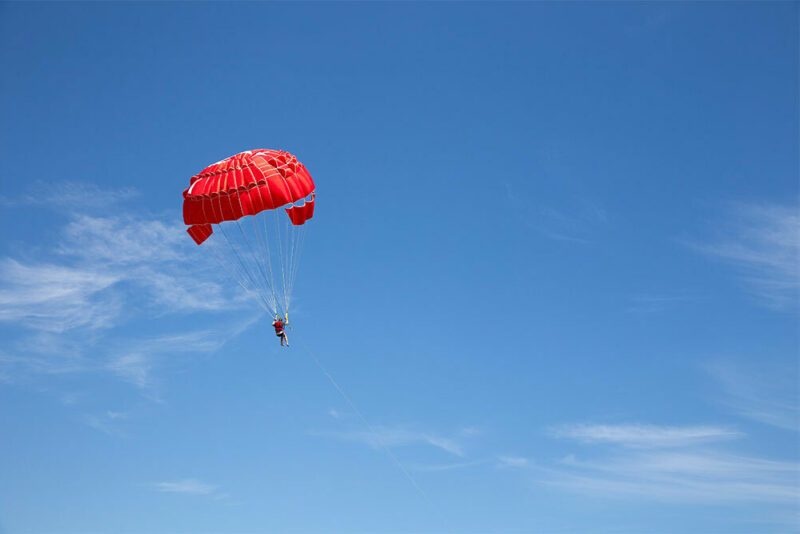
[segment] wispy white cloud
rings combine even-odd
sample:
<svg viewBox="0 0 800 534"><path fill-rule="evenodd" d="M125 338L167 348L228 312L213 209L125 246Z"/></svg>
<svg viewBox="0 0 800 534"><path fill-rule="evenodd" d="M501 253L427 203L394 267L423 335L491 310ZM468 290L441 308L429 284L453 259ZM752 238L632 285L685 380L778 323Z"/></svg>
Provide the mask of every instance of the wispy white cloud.
<svg viewBox="0 0 800 534"><path fill-rule="evenodd" d="M487 460L474 460L470 461L442 464L413 464L408 467L411 469L422 472L436 472L449 471L468 468L487 463Z"/></svg>
<svg viewBox="0 0 800 534"><path fill-rule="evenodd" d="M125 380L141 388L146 388L152 385L150 374L152 366L150 362L150 358L146 355L135 353L131 353L114 357L106 366L109 370Z"/></svg>
<svg viewBox="0 0 800 534"><path fill-rule="evenodd" d="M58 252L64 256L73 259L80 265L91 265L113 274L121 280L144 289L148 293L150 306L165 312L182 312L220 310L240 304L240 300L234 299L223 291L223 286L208 275L211 264L203 261L204 257L190 241L178 224L167 224L160 220L118 214L113 216L99 217L78 214L66 227Z"/></svg>
<svg viewBox="0 0 800 534"><path fill-rule="evenodd" d="M68 406L72 406L78 404L84 398L85 394L81 392L70 391L63 393L59 396L59 400L63 405Z"/></svg>
<svg viewBox="0 0 800 534"><path fill-rule="evenodd" d="M599 225L606 223L607 219L605 211L598 207L587 203L581 203L569 211L548 206L540 205L531 209L529 215L531 224L545 237L555 240L581 244L588 243L595 228Z"/></svg>
<svg viewBox="0 0 800 534"><path fill-rule="evenodd" d="M188 478L175 481L171 481L157 482L152 484L153 489L160 492L173 493L178 493L192 495L210 495L216 493L217 486L212 484L206 483L194 478Z"/></svg>
<svg viewBox="0 0 800 534"><path fill-rule="evenodd" d="M650 36L663 32L666 26L671 22L676 14L668 9L664 9L658 10L654 9L645 14L633 24L628 25L625 29L627 33L637 35L646 34Z"/></svg>
<svg viewBox="0 0 800 534"><path fill-rule="evenodd" d="M615 497L692 502L765 501L779 503L793 503L800 499L800 489L797 483L800 467L797 463L774 461L744 456L735 456L713 451L694 451L675 453L656 451L622 455L590 461L581 461L570 455L561 462L559 466L542 471L542 482L596 495Z"/></svg>
<svg viewBox="0 0 800 534"><path fill-rule="evenodd" d="M164 493L168 493L202 497L230 506L242 504L241 502L233 500L231 496L228 492L221 491L217 485L208 483L195 478L186 478L181 480L156 482L148 485L153 490Z"/></svg>
<svg viewBox="0 0 800 534"><path fill-rule="evenodd" d="M598 227L607 224L608 218L606 210L595 202L585 198L574 196L563 201L558 208L533 201L529 202L525 199L512 187L510 183L505 183L506 197L512 208L512 212L528 226L544 237L554 240L582 244L588 243Z"/></svg>
<svg viewBox="0 0 800 534"><path fill-rule="evenodd" d="M205 311L219 311L240 308L244 299L225 293L221 285L217 283L197 278L197 273L184 273L186 277L179 272L172 270L165 270L141 269L136 273L135 282L146 288L150 295L151 304L167 313Z"/></svg>
<svg viewBox="0 0 800 534"><path fill-rule="evenodd" d="M153 388L153 372L166 354L213 352L252 323L254 314L243 321L225 320L228 327L160 335L138 336L133 340L116 334L114 329L145 317L151 322L154 316L200 312L229 312L246 308L244 295L232 283L227 285L214 266L188 238L180 224L157 217L132 214L118 204L134 196L133 190L105 192L93 186L69 183L62 186L53 183L47 190L5 204L39 204L62 211L68 219L51 251L26 251L26 259L0 258L0 322L18 328L6 343L0 358L0 374L6 382L22 375L93 371L109 372L140 388ZM113 211L95 209L115 205Z"/></svg>
<svg viewBox="0 0 800 534"><path fill-rule="evenodd" d="M739 415L758 422L787 430L800 431L800 392L797 387L800 370L800 365L795 361L778 366L759 360L758 365L737 363L730 361L717 361L704 366L709 373L722 388L724 396L721 401L731 408Z"/></svg>
<svg viewBox="0 0 800 534"><path fill-rule="evenodd" d="M383 446L390 447L395 447L415 445L427 445L441 450L453 455L461 457L465 456L462 445L450 438L430 432L412 430L404 427L375 426L372 433L366 430L319 432L313 432L311 434L343 440L363 443L377 449Z"/></svg>
<svg viewBox="0 0 800 534"><path fill-rule="evenodd" d="M93 262L114 265L132 265L136 264L184 260L184 237L175 225L169 225L158 219L136 217L129 214L118 214L101 217L82 214L76 214L63 230L63 236L57 251L63 254L84 258Z"/></svg>
<svg viewBox="0 0 800 534"><path fill-rule="evenodd" d="M125 288L147 291L146 305L163 313L228 309L240 303L223 292L223 285L207 275L214 267L191 241L180 224L149 215L135 215L117 207L114 212L101 215L72 210L67 216L70 220L61 230L59 238L47 261L36 262L0 257L0 321L20 322L29 327L57 331L80 327L95 328L106 327L119 316L119 297L126 294ZM105 205L111 201L91 186L84 192L77 184L70 184L70 190L78 197L85 196L98 199ZM106 197L127 198L128 194L108 193Z"/></svg>
<svg viewBox="0 0 800 534"><path fill-rule="evenodd" d="M195 356L215 353L227 343L255 324L262 316L257 313L252 313L235 319L229 319L224 323L215 327L176 334L158 335L136 339L107 339L100 336L97 343L86 339L84 345L65 334L40 333L30 337L23 337L18 344L20 352L0 351L0 373L8 383L15 377L90 372L107 372L143 390L149 390L147 397L157 401L158 397L153 389L157 385L153 373L167 362L175 364L177 355ZM74 404L78 398L74 392L65 396L62 402L66 404Z"/></svg>
<svg viewBox="0 0 800 534"><path fill-rule="evenodd" d="M720 236L715 240L704 243L689 243L694 249L732 265L738 269L751 292L767 304L776 308L789 308L796 311L798 304L798 292L800 288L800 209L796 202L788 205L768 204L737 204L732 209L730 218L719 231Z"/></svg>
<svg viewBox="0 0 800 534"><path fill-rule="evenodd" d="M84 414L83 421L89 426L106 434L113 436L124 436L124 434L117 424L120 420L127 418L127 414L124 412L116 412L108 410L102 414Z"/></svg>
<svg viewBox="0 0 800 534"><path fill-rule="evenodd" d="M767 502L782 506L795 505L800 497L800 463L734 454L712 447L711 441L741 436L719 427L664 427L653 425L564 425L550 435L596 446L584 451L584 457L571 452L556 462L534 464L523 459L504 463L518 467L542 484L565 488L592 496L679 502ZM609 446L597 448L600 443Z"/></svg>
<svg viewBox="0 0 800 534"><path fill-rule="evenodd" d="M258 314L254 314L233 324L210 329L153 337L126 343L124 346L112 346L107 360L103 368L141 389L153 390L154 385L153 372L167 359L173 363L177 354L189 354L193 355L216 352L231 340L253 325L262 317ZM150 390L150 397L155 400L154 392Z"/></svg>
<svg viewBox="0 0 800 534"><path fill-rule="evenodd" d="M741 437L741 433L735 430L723 427L711 426L665 426L634 424L618 425L585 424L571 424L554 427L549 430L549 434L554 437L574 439L586 443L606 443L624 446L630 448L657 448L680 447L713 441L734 439Z"/></svg>
<svg viewBox="0 0 800 534"><path fill-rule="evenodd" d="M501 455L497 457L498 466L502 467L511 468L517 468L517 469L530 467L531 463L528 458L517 456L513 456Z"/></svg>
<svg viewBox="0 0 800 534"><path fill-rule="evenodd" d="M119 203L140 196L134 188L125 187L117 189L104 189L90 183L69 181L57 182L49 181L34 183L31 191L24 195L13 198L0 197L0 205L14 207L35 205L69 212L112 209Z"/></svg>
<svg viewBox="0 0 800 534"><path fill-rule="evenodd" d="M116 274L95 269L44 264L26 265L10 258L0 259L0 321L15 323L31 328L51 332L62 332L75 328L109 328L120 314L121 304L119 297L109 290L122 279Z"/></svg>
<svg viewBox="0 0 800 534"><path fill-rule="evenodd" d="M30 353L22 355L0 351L0 372L7 377L7 381L11 381L13 377L28 373L54 375L79 372L87 370L88 364L78 355L67 353L56 353L45 355Z"/></svg>
<svg viewBox="0 0 800 534"><path fill-rule="evenodd" d="M203 264L198 257L181 251L186 244L179 245L177 228L168 229L162 222L142 222L149 230L135 236L128 227L136 224L120 218L94 218L82 217L69 225L59 251L73 260L69 263L25 263L9 258L0 259L0 321L19 324L28 328L52 332L63 332L77 328L93 330L113 327L126 318L121 314L123 301L163 313L226 310L240 305L242 301L225 294L221 284L206 279ZM132 292L137 299L128 299Z"/></svg>
<svg viewBox="0 0 800 534"><path fill-rule="evenodd" d="M218 350L231 340L258 322L262 317L258 312L240 316L236 321L228 321L224 324L211 328L157 336L150 338L140 339L132 343L125 345L139 352L151 353L160 352L172 354L181 353L192 353L213 352Z"/></svg>
<svg viewBox="0 0 800 534"><path fill-rule="evenodd" d="M644 294L631 297L631 302L627 310L629 313L654 313L661 312L675 306L685 303L697 300L696 298L684 295L660 295Z"/></svg>

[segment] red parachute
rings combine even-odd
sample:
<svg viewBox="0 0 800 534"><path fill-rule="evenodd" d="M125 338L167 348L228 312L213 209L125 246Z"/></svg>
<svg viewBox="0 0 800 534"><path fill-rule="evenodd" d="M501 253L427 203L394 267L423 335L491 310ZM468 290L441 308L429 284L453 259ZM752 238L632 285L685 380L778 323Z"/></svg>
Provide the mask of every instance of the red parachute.
<svg viewBox="0 0 800 534"><path fill-rule="evenodd" d="M245 289L254 294L269 312L282 316L288 314L292 290L304 236L305 222L313 217L315 198L315 185L307 169L290 153L277 150L260 149L247 151L225 159L207 167L190 179L190 187L183 192L183 221L190 227L186 230L199 246L208 240L221 263ZM224 243L210 239L215 229L220 231ZM284 208L288 216L283 216L279 208ZM251 219L251 225L241 222Z"/></svg>

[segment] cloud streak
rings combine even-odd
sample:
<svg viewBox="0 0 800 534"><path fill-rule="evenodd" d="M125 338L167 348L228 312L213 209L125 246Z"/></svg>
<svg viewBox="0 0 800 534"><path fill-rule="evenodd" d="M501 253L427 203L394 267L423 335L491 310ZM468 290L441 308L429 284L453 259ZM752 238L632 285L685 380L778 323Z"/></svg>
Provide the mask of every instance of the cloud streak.
<svg viewBox="0 0 800 534"><path fill-rule="evenodd" d="M410 469L421 472L438 472L449 471L468 468L480 465L487 463L487 460L476 460L472 461L460 462L454 463L429 465L417 464L409 465Z"/></svg>
<svg viewBox="0 0 800 534"><path fill-rule="evenodd" d="M527 195L522 195L512 187L511 183L505 183L506 198L513 208L513 213L527 226L533 229L544 237L553 240L581 244L589 243L595 234L598 227L606 225L608 221L606 210L596 203L582 197L573 197L564 201L559 209L546 205L526 202Z"/></svg>
<svg viewBox="0 0 800 534"><path fill-rule="evenodd" d="M148 330L159 330L152 318L200 312L226 313L243 309L246 297L240 293L228 293L225 286L236 292L235 284L224 285L212 263L187 237L181 225L156 217L133 213L120 207L119 203L136 195L134 191L102 191L95 186L68 183L50 185L44 193L30 195L14 202L2 201L9 206L42 205L60 212L68 219L51 250L27 251L25 258L0 257L0 323L13 327L0 356L0 380L10 382L37 374L46 375L92 371L109 373L141 389L152 389L156 381L154 375L165 355L212 353L258 318L250 312L245 320L225 320L226 328L220 328L218 317L213 328L198 327L197 331L138 335L134 340L118 335L117 329L145 318Z"/></svg>
<svg viewBox="0 0 800 534"><path fill-rule="evenodd" d="M102 218L79 216L66 227L57 251L68 260L64 263L24 263L12 258L0 258L0 321L19 324L30 329L60 333L75 329L97 330L116 326L122 319L122 300L130 307L135 303L146 309L164 313L203 311L219 311L233 308L240 302L224 294L221 285L205 280L206 268L200 258L184 249L187 245L177 228L170 228L158 221L137 221L129 217L114 217Z"/></svg>
<svg viewBox="0 0 800 534"><path fill-rule="evenodd" d="M571 453L554 462L536 463L525 457L498 457L498 467L513 468L532 477L539 484L567 489L596 498L618 498L683 503L698 503L766 502L781 507L794 506L800 498L800 463L733 454L711 447L711 442L732 439L743 435L724 428L711 426L670 427L638 425L564 425L548 432L552 437L571 440L584 446L581 455Z"/></svg>
<svg viewBox="0 0 800 534"><path fill-rule="evenodd" d="M152 389L155 384L153 377L154 370L161 365L165 357L171 357L173 361L176 354L208 354L216 352L231 340L253 325L262 317L258 314L254 314L229 326L160 336L125 344L124 347L112 348L104 369L111 372L125 381L141 389Z"/></svg>
<svg viewBox="0 0 800 534"><path fill-rule="evenodd" d="M216 485L209 484L193 478L188 478L175 481L156 482L152 484L153 489L159 492L184 494L191 495L209 495L215 493L217 489Z"/></svg>
<svg viewBox="0 0 800 534"><path fill-rule="evenodd" d="M656 313L666 311L667 309L697 300L697 298L687 296L675 295L642 295L633 296L627 311L631 313Z"/></svg>
<svg viewBox="0 0 800 534"><path fill-rule="evenodd" d="M243 503L234 501L229 493L220 490L217 485L208 483L195 478L187 478L173 481L162 481L149 484L149 487L155 491L162 493L176 494L194 497L204 497L228 506L237 505Z"/></svg>
<svg viewBox="0 0 800 534"><path fill-rule="evenodd" d="M749 290L763 302L773 308L796 310L798 303L798 292L800 288L800 211L795 204L788 205L768 204L740 204L733 207L731 218L721 230L721 236L716 241L702 244L689 244L695 249L709 256L734 266L740 273Z"/></svg>
<svg viewBox="0 0 800 534"><path fill-rule="evenodd" d="M0 321L20 324L28 328L58 333L77 328L97 329L110 327L119 315L121 307L120 298L110 291L122 278L118 275L102 270L45 264L25 265L13 259L7 258L0 261Z"/></svg>
<svg viewBox="0 0 800 534"><path fill-rule="evenodd" d="M528 467L532 464L529 459L524 457L502 455L497 457L498 466L502 467L511 468L515 468L519 469Z"/></svg>
<svg viewBox="0 0 800 534"><path fill-rule="evenodd" d="M137 197L139 193L133 188L122 188L113 190L103 189L93 184L73 181L53 182L39 182L33 184L33 191L23 196L14 199L0 198L0 204L10 207L31 206L45 206L49 208L67 212L84 211L88 209L98 210L106 210L114 207L121 202Z"/></svg>
<svg viewBox="0 0 800 534"><path fill-rule="evenodd" d="M739 432L728 428L712 426L664 426L633 424L621 425L573 424L554 427L550 429L549 433L552 437L573 439L585 443L604 443L618 445L629 448L657 448L680 447L713 441L736 439L741 436Z"/></svg>
<svg viewBox="0 0 800 534"><path fill-rule="evenodd" d="M794 363L779 367L762 362L757 366L720 361L707 365L706 369L713 379L723 388L723 402L741 416L768 425L795 432L800 431L800 394L797 389L798 365Z"/></svg>
<svg viewBox="0 0 800 534"><path fill-rule="evenodd" d="M123 412L116 412L107 410L104 414L86 414L83 416L83 420L88 426L108 435L117 436L124 436L124 433L114 424L127 417L127 413Z"/></svg>
<svg viewBox="0 0 800 534"><path fill-rule="evenodd" d="M781 504L796 503L800 496L797 480L800 475L800 466L793 462L782 462L744 456L736 456L712 451L708 452L695 451L676 453L657 451L607 458L591 461L579 461L573 455L563 459L558 468L549 470L544 483L595 495L679 502L720 502L743 501L771 502Z"/></svg>
<svg viewBox="0 0 800 534"><path fill-rule="evenodd" d="M324 436L346 441L362 443L376 449L383 447L396 447L418 445L426 445L443 451L455 456L464 457L465 453L462 446L453 439L430 432L417 431L398 426L391 427L385 426L373 426L373 432L365 431L312 432L312 435Z"/></svg>

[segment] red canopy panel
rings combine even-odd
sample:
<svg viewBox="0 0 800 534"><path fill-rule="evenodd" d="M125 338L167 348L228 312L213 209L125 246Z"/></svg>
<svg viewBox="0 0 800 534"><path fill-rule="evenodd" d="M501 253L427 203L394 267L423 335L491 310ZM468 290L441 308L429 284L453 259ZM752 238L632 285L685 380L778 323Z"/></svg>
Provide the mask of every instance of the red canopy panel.
<svg viewBox="0 0 800 534"><path fill-rule="evenodd" d="M211 235L213 231L211 225L207 224L203 224L199 225L195 225L188 228L187 231L190 235L195 241L199 245L204 241Z"/></svg>
<svg viewBox="0 0 800 534"><path fill-rule="evenodd" d="M190 187L183 192L184 201L183 208L184 222L192 227L187 230L197 243L201 244L213 231L209 225L238 219L247 215L254 215L264 210L275 209L300 200L313 193L315 188L312 178L304 166L290 153L276 150L259 149L244 152L215 163L190 179ZM313 216L313 200L302 207L286 208L293 224L302 224Z"/></svg>
<svg viewBox="0 0 800 534"><path fill-rule="evenodd" d="M294 225L301 225L313 217L314 209L314 195L312 192L312 197L310 201L305 202L305 204L301 206L294 206L285 209Z"/></svg>

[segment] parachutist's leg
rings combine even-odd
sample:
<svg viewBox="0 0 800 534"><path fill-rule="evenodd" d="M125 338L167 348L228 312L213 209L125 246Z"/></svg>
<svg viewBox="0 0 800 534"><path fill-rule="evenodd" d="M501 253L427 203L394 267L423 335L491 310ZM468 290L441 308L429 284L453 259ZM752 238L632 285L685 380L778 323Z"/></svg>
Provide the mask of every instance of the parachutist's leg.
<svg viewBox="0 0 800 534"><path fill-rule="evenodd" d="M282 338L282 345L284 340L286 341L286 346L288 347L289 345L288 338L285 332Z"/></svg>

